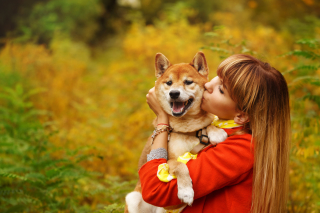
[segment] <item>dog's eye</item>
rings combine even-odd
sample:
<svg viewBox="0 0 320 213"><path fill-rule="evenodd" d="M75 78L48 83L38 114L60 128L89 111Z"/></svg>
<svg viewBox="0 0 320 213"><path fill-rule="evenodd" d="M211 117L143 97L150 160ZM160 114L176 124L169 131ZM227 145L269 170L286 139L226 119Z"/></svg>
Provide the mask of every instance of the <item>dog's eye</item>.
<svg viewBox="0 0 320 213"><path fill-rule="evenodd" d="M185 83L187 85L191 85L193 82L194 81L186 80Z"/></svg>
<svg viewBox="0 0 320 213"><path fill-rule="evenodd" d="M166 82L167 85L170 86L172 85L172 81L170 81Z"/></svg>

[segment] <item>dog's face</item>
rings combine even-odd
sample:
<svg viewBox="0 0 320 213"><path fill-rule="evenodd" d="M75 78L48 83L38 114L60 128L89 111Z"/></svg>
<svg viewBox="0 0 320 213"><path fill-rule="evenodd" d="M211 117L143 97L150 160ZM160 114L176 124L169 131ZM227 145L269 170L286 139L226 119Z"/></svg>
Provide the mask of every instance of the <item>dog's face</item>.
<svg viewBox="0 0 320 213"><path fill-rule="evenodd" d="M208 69L205 57L202 52L198 52L190 64L184 63L171 65L168 59L163 54L159 53L156 56L155 62L156 76L158 78L155 85L155 91L161 106L168 114L177 117L181 117L187 114L190 115L197 115L201 111L200 107L204 90L204 85L208 80Z"/></svg>

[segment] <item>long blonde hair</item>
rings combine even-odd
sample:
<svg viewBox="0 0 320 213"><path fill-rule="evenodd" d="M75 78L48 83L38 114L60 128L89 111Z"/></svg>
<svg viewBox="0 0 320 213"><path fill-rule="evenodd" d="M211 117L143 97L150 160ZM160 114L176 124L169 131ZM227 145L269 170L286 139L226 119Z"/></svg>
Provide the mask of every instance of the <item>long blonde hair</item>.
<svg viewBox="0 0 320 213"><path fill-rule="evenodd" d="M254 156L252 206L251 213L264 213L285 212L288 193L290 136L291 132L290 118L289 97L287 84L281 73L267 63L265 63L249 55L238 54L231 56L226 59L219 65L217 73L225 85L231 97L236 103L239 110L245 113L249 116L249 121L245 126L244 130L251 133L253 137Z"/></svg>

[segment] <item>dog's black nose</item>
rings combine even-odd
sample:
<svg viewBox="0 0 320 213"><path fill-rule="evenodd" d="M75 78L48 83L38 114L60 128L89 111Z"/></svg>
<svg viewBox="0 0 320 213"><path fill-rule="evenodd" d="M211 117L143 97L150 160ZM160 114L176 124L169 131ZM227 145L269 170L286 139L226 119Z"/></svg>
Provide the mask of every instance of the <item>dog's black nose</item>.
<svg viewBox="0 0 320 213"><path fill-rule="evenodd" d="M172 92L171 90L169 94L172 99L177 99L179 97L180 93L180 91L176 90L172 90Z"/></svg>

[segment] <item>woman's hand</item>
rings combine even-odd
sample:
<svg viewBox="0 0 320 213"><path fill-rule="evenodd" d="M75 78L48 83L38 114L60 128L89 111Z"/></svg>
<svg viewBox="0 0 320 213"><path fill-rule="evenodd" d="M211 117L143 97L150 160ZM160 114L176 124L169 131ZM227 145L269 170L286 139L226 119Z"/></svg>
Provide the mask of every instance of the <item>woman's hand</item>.
<svg viewBox="0 0 320 213"><path fill-rule="evenodd" d="M159 103L155 93L155 89L153 86L153 88L149 90L148 94L146 95L147 101L147 102L149 106L156 115L158 119L157 123L164 123L168 124L168 117L167 113L163 110Z"/></svg>

